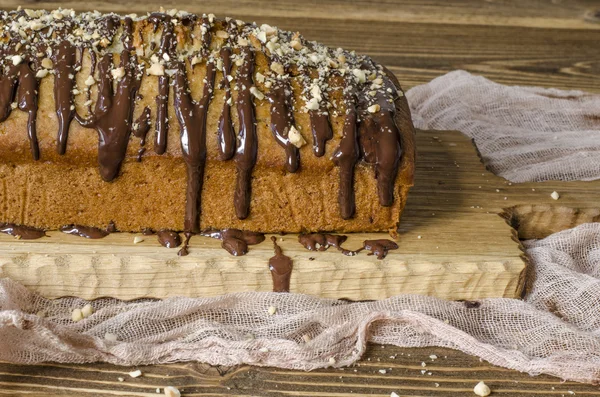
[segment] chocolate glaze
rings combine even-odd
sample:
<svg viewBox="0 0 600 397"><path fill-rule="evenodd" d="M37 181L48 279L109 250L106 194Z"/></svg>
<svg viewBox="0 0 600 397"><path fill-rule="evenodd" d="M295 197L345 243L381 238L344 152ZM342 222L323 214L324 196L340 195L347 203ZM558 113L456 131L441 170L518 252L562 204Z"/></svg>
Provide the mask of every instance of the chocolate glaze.
<svg viewBox="0 0 600 397"><path fill-rule="evenodd" d="M333 155L333 160L339 167L340 182L339 187L338 201L340 208L341 217L344 219L349 219L353 217L355 212L354 173L354 169L359 157L359 151L357 131L357 121L356 100L357 92L355 86L351 85L345 90L344 99L347 108L343 128L343 135L338 146Z"/></svg>
<svg viewBox="0 0 600 397"><path fill-rule="evenodd" d="M394 120L395 104L388 101L387 96L377 91L371 103L361 99L359 106L361 110L360 139L363 156L366 162L375 164L375 176L377 180L379 203L383 206L389 206L393 204L393 192L401 154L400 133ZM383 87L395 92L396 88L390 80L386 78L383 82ZM368 111L368 106L374 103L380 106L380 110L373 114ZM362 94L360 98L371 97Z"/></svg>
<svg viewBox="0 0 600 397"><path fill-rule="evenodd" d="M98 68L99 79L98 98L94 112L86 119L76 116L79 122L86 127L95 128L99 135L98 152L98 162L101 177L106 181L112 181L118 174L127 150L127 146L131 132L133 110L136 94L141 82L141 76L136 68L138 64L135 53L125 48L120 55L120 66L124 69L125 74L118 83L116 93L113 93L113 83L110 71L113 61L112 53L106 53L99 62ZM127 18L126 22L131 23L131 19ZM125 34L132 34L125 30Z"/></svg>
<svg viewBox="0 0 600 397"><path fill-rule="evenodd" d="M189 253L188 249L189 245L190 237L191 239L192 233L190 232L184 232L185 239L182 248L178 251L177 255L180 256L187 256Z"/></svg>
<svg viewBox="0 0 600 397"><path fill-rule="evenodd" d="M264 234L255 232L244 231L236 229L225 229L221 230L210 230L202 232L201 235L221 240L223 248L232 255L237 256L245 255L248 251L248 245L255 245L261 243L265 238Z"/></svg>
<svg viewBox="0 0 600 397"><path fill-rule="evenodd" d="M331 246L336 248L341 249L341 245L347 240L347 236L343 235L336 235L316 233L310 234L302 234L298 236L298 241L307 249L313 251L325 251ZM316 247L318 243L319 247Z"/></svg>
<svg viewBox="0 0 600 397"><path fill-rule="evenodd" d="M75 85L75 79L71 77L76 73L75 68L77 54L76 47L67 40L63 40L54 48L52 58L54 66L55 77L54 92L55 106L58 122L57 145L57 152L63 156L66 151L69 130L71 122L75 114L73 103L72 92Z"/></svg>
<svg viewBox="0 0 600 397"><path fill-rule="evenodd" d="M291 258L283 254L281 247L276 243L276 237L272 236L271 239L274 245L275 255L268 260L269 268L271 272L273 283L273 292L289 292L290 288L290 281L293 268L293 262Z"/></svg>
<svg viewBox="0 0 600 397"><path fill-rule="evenodd" d="M291 143L288 137L289 130L294 124L293 113L289 101L290 101L288 92L291 92L288 82L283 80L277 80L267 97L272 106L270 108L271 122L270 122L272 134L278 144L285 149L286 159L286 167L287 171L293 173L299 169L300 156L298 148Z"/></svg>
<svg viewBox="0 0 600 397"><path fill-rule="evenodd" d="M326 142L332 138L333 134L327 114L325 109L320 109L318 110L311 110L309 111L313 141L313 151L316 157L320 157L325 154Z"/></svg>
<svg viewBox="0 0 600 397"><path fill-rule="evenodd" d="M161 230L157 232L158 242L163 246L167 248L174 248L180 246L182 242L179 233L169 230Z"/></svg>
<svg viewBox="0 0 600 397"><path fill-rule="evenodd" d="M397 243L393 241L385 239L380 239L376 240L367 240L363 242L364 249L370 250L369 255L376 255L378 259L383 259L387 254L389 250L393 250L398 249Z"/></svg>
<svg viewBox="0 0 600 397"><path fill-rule="evenodd" d="M158 77L158 95L156 98L156 131L154 145L155 152L160 155L165 153L167 145L168 121L169 76L166 74ZM148 21L153 24L155 33L161 26L162 31L160 44L157 55L161 60L165 55L176 60L174 52L176 45L176 37L174 31L174 25L170 16L162 13L153 13L148 17Z"/></svg>
<svg viewBox="0 0 600 397"><path fill-rule="evenodd" d="M236 178L236 186L234 194L234 204L236 215L239 219L244 219L248 217L250 210L251 188L251 180L252 172L256 163L258 145L255 122L255 113L251 94L249 90L253 83L252 77L254 69L254 53L247 47L243 47L240 53L241 59L243 60L237 71L237 81L236 86L238 90L236 105L240 128L238 136L239 144L234 159L237 171Z"/></svg>
<svg viewBox="0 0 600 397"><path fill-rule="evenodd" d="M110 233L106 231L95 227L78 225L67 225L60 228L60 231L67 234L75 235L86 238L91 239L98 239L106 237Z"/></svg>
<svg viewBox="0 0 600 397"><path fill-rule="evenodd" d="M36 122L38 98L38 82L35 76L35 72L31 69L29 56L18 65L14 65L6 66L6 72L0 79L0 122L5 121L11 113L13 101L16 101L18 109L28 113L27 132L31 153L34 160L38 160L40 155L36 127ZM14 48L15 44L14 42L5 47L0 50L0 57L5 58L11 55L18 55Z"/></svg>
<svg viewBox="0 0 600 397"><path fill-rule="evenodd" d="M106 231L109 233L113 233L117 232L117 229L115 223L112 221L111 220L107 226Z"/></svg>
<svg viewBox="0 0 600 397"><path fill-rule="evenodd" d="M327 141L333 138L333 134L329 120L328 111L325 105L325 102L321 102L318 110L309 110L309 114L313 141L313 151L316 157L321 157L325 154L326 144ZM309 85L311 81L310 75L306 75L305 84ZM321 94L325 96L325 93Z"/></svg>
<svg viewBox="0 0 600 397"><path fill-rule="evenodd" d="M144 109L134 124L135 128L132 129L133 135L140 139L140 146L144 146L146 141L147 133L149 132L151 125L151 112L149 107L145 107Z"/></svg>
<svg viewBox="0 0 600 397"><path fill-rule="evenodd" d="M18 225L10 223L0 223L0 232L14 236L17 236L24 240L38 239L46 236L45 232L44 230L22 225Z"/></svg>
<svg viewBox="0 0 600 397"><path fill-rule="evenodd" d="M183 157L186 163L187 173L186 206L184 224L184 230L194 232L200 232L199 220L201 204L201 194L204 175L204 169L206 157L206 121L208 110L208 106L212 97L215 75L215 66L212 61L206 64L207 73L201 100L197 104L191 97L187 85L184 65L179 62L174 84L175 108L177 117L181 127L181 144Z"/></svg>
<svg viewBox="0 0 600 397"><path fill-rule="evenodd" d="M316 233L310 234L302 234L298 236L299 242L307 249L313 251L325 251L331 246L335 247L345 255L348 256L353 256L366 249L371 251L370 255L377 255L377 259L384 259L389 250L393 250L398 248L398 245L393 241L384 239L378 240L367 240L363 242L363 247L356 250L350 250L346 249L341 246L346 240L348 236Z"/></svg>
<svg viewBox="0 0 600 397"><path fill-rule="evenodd" d="M231 49L228 47L223 47L220 52L223 66L223 79L221 83L222 86L225 90L225 98L221 115L219 120L218 127L217 136L220 160L229 160L234 156L236 148L236 139L233 127L233 123L231 117L231 93L229 80L226 78L230 75L232 66L231 61Z"/></svg>

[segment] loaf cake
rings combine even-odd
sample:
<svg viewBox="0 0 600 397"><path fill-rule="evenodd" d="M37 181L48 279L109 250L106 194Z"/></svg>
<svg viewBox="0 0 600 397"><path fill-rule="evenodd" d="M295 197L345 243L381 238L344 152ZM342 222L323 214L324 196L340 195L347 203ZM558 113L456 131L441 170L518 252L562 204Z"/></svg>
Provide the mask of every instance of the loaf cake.
<svg viewBox="0 0 600 397"><path fill-rule="evenodd" d="M61 9L53 11L21 10L1 13L0 148L0 222L50 229L75 224L104 228L110 224L120 231L140 231L144 229L197 232L207 229L235 228L260 232L359 232L396 230L414 178L414 131L402 89L392 73L368 57L306 40L303 36L270 26L171 10L141 16L75 12Z"/></svg>

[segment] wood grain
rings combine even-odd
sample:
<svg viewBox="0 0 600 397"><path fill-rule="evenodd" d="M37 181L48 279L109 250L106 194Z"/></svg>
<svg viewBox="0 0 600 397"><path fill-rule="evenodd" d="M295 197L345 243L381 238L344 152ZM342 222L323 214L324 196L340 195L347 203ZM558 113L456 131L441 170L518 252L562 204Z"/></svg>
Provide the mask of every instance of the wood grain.
<svg viewBox="0 0 600 397"><path fill-rule="evenodd" d="M27 390L29 396L157 396L156 389L171 385L179 388L184 396L301 396L324 397L369 396L389 397L392 391L401 396L474 396L473 387L480 381L484 381L493 391L492 396L572 396L599 396L600 392L597 386L568 382L546 375L531 377L525 374L493 366L476 358L448 349L436 348L406 349L390 346L371 345L364 358L352 367L336 369L331 368L307 372L245 366L230 368L212 367L197 363L188 363L139 367L143 374L140 378L132 378L127 375L133 368L103 364L87 365L70 365L50 364L29 366L0 363L0 395L14 396L22 390ZM125 378L123 382L118 381L119 377Z"/></svg>
<svg viewBox="0 0 600 397"><path fill-rule="evenodd" d="M535 85L600 92L600 59L597 11L600 7L598 0L431 0L425 1L359 0L348 2L341 0L306 1L286 0L275 2L245 0L201 1L148 0L143 3L113 0L80 2L72 1L2 0L0 8L11 9L19 5L40 8L66 7L126 12L144 12L163 6L232 16L300 31L307 37L334 46L345 46L371 55L391 68L399 77L405 88L424 83L448 71L461 68L505 84ZM120 383L117 378L132 369L107 365L56 365L28 366L0 364L0 394L10 396L126 396L155 395L154 388L172 384L184 389L184 395L297 396L342 396L365 395L389 396L392 390L403 396L441 396L472 395L472 387L480 380L484 379L498 396L570 396L570 390L578 395L600 396L600 391L594 386L570 383L548 376L535 377L492 366L459 352L438 348L412 349L372 346L358 367L339 370L322 370L309 373L252 367L225 369L190 363L144 367L145 376ZM536 207L521 207L506 215L517 226L521 237L548 234L556 224ZM571 211L573 224L585 219L596 219L593 210L575 212L569 191L564 190L560 201L537 204L552 205L553 211ZM430 353L438 356L431 375L421 375L420 362L427 361ZM393 368L389 374L379 374L380 363ZM506 194L509 208L514 207L514 196ZM539 197L549 201L550 188ZM543 216L545 221L523 222ZM519 217L534 210L535 216Z"/></svg>
<svg viewBox="0 0 600 397"><path fill-rule="evenodd" d="M271 2L264 6L253 0L204 1L198 2L190 0L178 1L150 0L142 3L113 0L81 3L76 1L2 0L0 8L11 9L20 6L38 8L72 7L78 10L93 9L126 13L135 12L142 13L163 7L184 9L194 12L213 12L219 15L272 24L281 28L300 32L309 39L319 41L334 47L342 47L371 55L395 73L405 89L424 83L449 71L460 69L483 75L504 84L550 86L558 88L600 92L600 51L596 48L600 38L600 23L588 17L600 9L599 1L578 1L510 0L498 1L466 0L394 1L390 0L345 2L341 0L299 2L295 0Z"/></svg>

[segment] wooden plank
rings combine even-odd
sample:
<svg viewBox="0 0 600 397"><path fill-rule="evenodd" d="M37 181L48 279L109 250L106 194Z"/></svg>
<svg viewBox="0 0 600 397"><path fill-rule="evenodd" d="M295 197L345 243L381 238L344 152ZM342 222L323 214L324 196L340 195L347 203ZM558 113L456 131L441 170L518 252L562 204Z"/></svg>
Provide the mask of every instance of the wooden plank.
<svg viewBox="0 0 600 397"><path fill-rule="evenodd" d="M196 2L188 0L177 3L177 7L196 12L214 12L219 15L272 24L281 28L300 32L306 37L334 47L342 47L372 56L396 74L404 88L411 88L453 70L462 69L485 76L503 84L549 86L564 89L577 89L600 93L600 53L596 46L600 39L600 24L584 21L584 12L600 7L593 2L565 2L558 4L546 1L523 1L515 0L489 3L480 1L454 0L447 3L442 0L427 2L389 2L374 6L367 0L341 4L341 0L330 0L317 4L289 1L261 6L254 1ZM163 6L169 8L168 2L155 0L132 4L115 0L86 2L81 8L125 12L145 12ZM524 15L537 21L547 21L540 25L495 23L511 16ZM48 8L64 6L64 2L35 1L35 7ZM562 16L574 19L570 29L556 29ZM0 8L9 9L22 4L17 0L8 0L1 3ZM460 23L451 22L450 17L461 19ZM417 18L413 14L423 15L424 20Z"/></svg>
<svg viewBox="0 0 600 397"><path fill-rule="evenodd" d="M501 2L462 0L436 0L424 2L417 0L387 0L375 4L370 0L359 0L350 2L343 0L330 0L301 2L294 0L283 0L268 3L266 7L257 7L257 2L252 0L232 0L199 2L192 0L180 0L176 2L166 2L162 0L149 0L142 3L113 0L93 0L82 4L72 3L67 5L76 9L96 9L104 12L141 13L162 7L183 9L191 12L212 13L223 16L239 17L244 16L249 20L273 17L354 20L366 21L415 22L432 24L443 23L466 25L543 27L557 29L567 29L585 27L589 29L600 29L600 25L594 22L599 18L595 15L598 8L597 2L580 0L566 2L537 0L530 1L506 0ZM51 9L65 6L64 1L35 1L28 5L21 0L4 0L0 8L13 9L19 6Z"/></svg>
<svg viewBox="0 0 600 397"><path fill-rule="evenodd" d="M127 373L134 369L105 364L83 365L46 364L29 366L0 363L0 395L16 396L21 395L50 397L55 396L157 396L156 389L171 385L179 388L184 396L303 396L323 397L370 396L389 397L392 391L401 396L474 396L473 387L482 379L493 391L492 396L572 396L600 396L600 391L597 386L568 382L546 375L531 377L525 374L497 367L460 352L438 348L404 349L392 346L371 345L362 360L352 367L337 369L330 368L308 372L244 366L229 368L213 367L198 363L187 363L138 367L144 374L139 378L130 378ZM125 381L119 382L118 377L123 377Z"/></svg>
<svg viewBox="0 0 600 397"><path fill-rule="evenodd" d="M344 0L299 1L287 0L275 2L244 0L203 1L179 0L176 7L192 11L213 12L300 31L306 36L335 46L346 45L371 55L391 66L406 88L426 82L450 70L461 68L505 84L535 85L600 92L597 24L586 22L585 16L600 8L597 0L572 1L520 0L486 1L477 0L383 1L361 0L349 2L341 9L334 6ZM443 374L446 382L432 390L401 388L407 379L382 380L373 368L365 366L344 370L324 370L308 373L276 370L277 374L266 368L243 367L229 370L190 363L144 367L144 372L151 374L138 380L128 379L124 385L115 379L132 369L101 364L28 366L0 364L0 394L10 396L89 396L142 395L155 395L150 387L139 389L136 384L158 387L171 383L186 389L184 395L301 396L323 396L322 382L328 380L336 387L329 394L344 396L363 395L390 396L389 385L396 386L400 396L442 396L471 395L471 387L481 379L489 380L495 395L508 396L539 395L544 396L570 396L569 390L582 395L600 395L597 387L566 382L547 376L533 377L492 366L458 352L438 348L412 349L371 347L363 363L385 362L393 354L414 359L403 368L394 368L395 374L427 381L426 375L421 377L418 363L433 354L449 357L447 361L438 360L435 375ZM143 3L113 0L78 3L59 1L3 0L0 8L11 9L19 5L46 8L61 6L124 12L145 11L161 6L172 7L172 2L148 0ZM302 381L280 392L278 387L265 387L261 380L276 377ZM564 197L550 205L565 204ZM503 26L519 26L523 29L504 29ZM354 369L360 371L355 379L352 375ZM221 381L226 382L225 386L215 388ZM480 26L497 26L489 30ZM464 393L452 387L467 389ZM209 385L205 389L194 385Z"/></svg>
<svg viewBox="0 0 600 397"><path fill-rule="evenodd" d="M291 291L320 296L356 300L384 298L402 293L421 293L451 299L470 299L499 296L517 297L522 290L525 265L520 245L514 241L512 228L497 214L505 202L488 186L501 187L503 180L485 171L469 139L456 132L446 133L443 141L431 137L440 132L420 132L417 145L420 155L416 177L417 185L410 196L399 242L400 249L390 252L384 261L362 253L352 257L345 256L332 248L325 252L311 252L300 246L297 235L278 236L278 243L294 262L291 284ZM269 238L251 249L247 256L237 257L229 255L220 246L220 241L197 235L190 240L190 256L178 257L176 251L162 248L154 237L146 236L144 242L134 245L132 233L117 233L100 240L88 240L58 232L49 232L50 237L39 240L18 240L9 236L0 236L0 277L9 277L50 298L71 295L91 299L103 296L112 296L124 299L181 295L194 296L213 296L231 292L272 290L272 282L267 263L273 255L273 245ZM386 234L351 233L345 246L350 249L359 248L364 240L391 238ZM470 207L484 203L495 204L493 211Z"/></svg>
<svg viewBox="0 0 600 397"><path fill-rule="evenodd" d="M403 293L427 294L447 299L476 299L488 297L519 297L523 289L526 264L513 225L518 227L521 238L542 237L558 228L598 219L599 209L600 182L556 182L513 184L485 170L469 138L457 132L419 131L417 135L418 160L415 186L411 192L401 224L398 250L391 251L383 261L363 253L349 258L332 249L326 252L308 252L298 243L296 235L278 236L278 242L294 263L291 291L326 297L357 300L380 299ZM161 248L154 237L145 236L141 244L133 244L133 234L118 233L101 240L88 240L52 231L50 237L42 240L18 241L9 236L0 236L0 276L9 277L48 297L74 295L89 299L111 296L127 299L181 295L194 296L213 296L231 292L272 290L272 280L267 264L274 251L270 239L252 248L247 256L231 257L221 248L218 240L198 236L192 238L189 257L178 257L175 250ZM358 248L365 239L390 238L384 234L351 234L346 245L351 249ZM558 202L550 197L553 190L562 194Z"/></svg>

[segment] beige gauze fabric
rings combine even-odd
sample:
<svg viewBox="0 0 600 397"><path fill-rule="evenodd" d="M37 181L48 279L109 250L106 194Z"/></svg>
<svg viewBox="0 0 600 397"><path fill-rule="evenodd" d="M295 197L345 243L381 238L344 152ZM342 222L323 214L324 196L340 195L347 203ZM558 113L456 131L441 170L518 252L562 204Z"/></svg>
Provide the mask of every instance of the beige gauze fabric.
<svg viewBox="0 0 600 397"><path fill-rule="evenodd" d="M410 347L435 346L455 348L498 365L532 374L547 373L571 380L586 382L600 382L600 222L557 233L543 240L524 242L536 275L532 290L524 301L509 299L488 299L469 305L424 296L404 295L380 301L351 303L289 293L242 293L213 298L176 298L127 302L111 299L101 299L91 302L94 313L79 322L72 321L72 311L89 303L78 298L44 299L8 279L0 279L0 360L18 363L36 363L44 361L79 363L102 361L123 365L134 365L194 360L217 365L250 364L309 370L323 367L349 365L361 357L368 342ZM418 129L459 130L474 138L484 158L495 172L515 182L554 179L594 179L600 177L600 124L592 116L600 113L600 96L580 92L503 86L458 70L411 90L407 94Z"/></svg>

